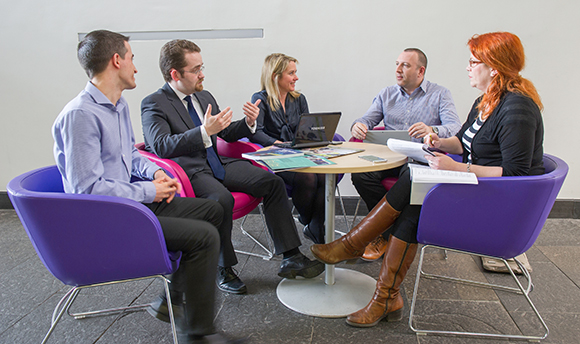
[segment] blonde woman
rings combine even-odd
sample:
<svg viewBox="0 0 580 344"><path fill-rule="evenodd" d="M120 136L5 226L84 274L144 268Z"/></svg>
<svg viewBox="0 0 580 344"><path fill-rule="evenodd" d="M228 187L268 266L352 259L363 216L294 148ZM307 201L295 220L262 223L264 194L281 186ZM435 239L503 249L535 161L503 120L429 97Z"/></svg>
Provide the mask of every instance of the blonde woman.
<svg viewBox="0 0 580 344"><path fill-rule="evenodd" d="M304 95L296 91L296 83L299 79L297 75L297 66L298 61L294 58L280 53L275 53L266 57L262 70L261 79L261 91L252 95L252 103L261 98L259 106L260 111L257 121L257 131L249 140L265 147L279 142L292 141L301 114L309 112L307 101ZM315 243L324 243L324 175L301 173L287 171L277 173L291 188L291 196L294 204L299 213L299 220L304 226L304 235Z"/></svg>

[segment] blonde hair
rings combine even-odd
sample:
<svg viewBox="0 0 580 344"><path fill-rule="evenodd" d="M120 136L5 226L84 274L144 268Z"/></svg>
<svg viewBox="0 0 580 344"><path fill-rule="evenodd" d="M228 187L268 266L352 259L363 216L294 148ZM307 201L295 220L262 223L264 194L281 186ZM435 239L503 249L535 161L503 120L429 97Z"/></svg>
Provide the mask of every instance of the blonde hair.
<svg viewBox="0 0 580 344"><path fill-rule="evenodd" d="M275 53L267 56L262 67L261 82L261 88L266 91L268 104L272 109L274 111L278 110L281 106L279 98L280 94L278 83L278 79L287 68L290 62L298 63L297 59L294 58L281 53ZM299 98L300 93L292 90L289 95L294 98Z"/></svg>

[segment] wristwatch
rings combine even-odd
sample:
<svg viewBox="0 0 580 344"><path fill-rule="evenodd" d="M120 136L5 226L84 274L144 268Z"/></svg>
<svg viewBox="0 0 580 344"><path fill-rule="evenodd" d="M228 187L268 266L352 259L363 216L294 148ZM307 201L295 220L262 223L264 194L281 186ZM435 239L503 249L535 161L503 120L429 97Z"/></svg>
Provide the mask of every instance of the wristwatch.
<svg viewBox="0 0 580 344"><path fill-rule="evenodd" d="M439 129L437 127L433 126L431 127L433 131L437 136L439 133Z"/></svg>

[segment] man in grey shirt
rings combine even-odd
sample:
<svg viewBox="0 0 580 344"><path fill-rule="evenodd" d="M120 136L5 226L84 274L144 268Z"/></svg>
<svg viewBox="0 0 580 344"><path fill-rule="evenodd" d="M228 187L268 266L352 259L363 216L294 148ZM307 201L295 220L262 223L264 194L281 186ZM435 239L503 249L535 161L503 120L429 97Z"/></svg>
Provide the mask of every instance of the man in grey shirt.
<svg viewBox="0 0 580 344"><path fill-rule="evenodd" d="M461 126L450 91L444 87L428 81L424 78L427 65L426 55L420 50L415 48L408 48L401 53L396 62L396 74L397 84L384 88L374 99L372 104L363 117L356 119L351 128L352 136L361 140L365 139L367 131L373 128L383 120L386 130L407 130L413 141L420 141L430 133L435 133L440 137L449 137L455 135ZM383 171L352 174L352 182L369 210L373 208L385 194L385 189L380 182L387 177L398 177L400 169L392 169ZM380 236L367 247L363 259L376 260L383 254L386 247L386 240Z"/></svg>

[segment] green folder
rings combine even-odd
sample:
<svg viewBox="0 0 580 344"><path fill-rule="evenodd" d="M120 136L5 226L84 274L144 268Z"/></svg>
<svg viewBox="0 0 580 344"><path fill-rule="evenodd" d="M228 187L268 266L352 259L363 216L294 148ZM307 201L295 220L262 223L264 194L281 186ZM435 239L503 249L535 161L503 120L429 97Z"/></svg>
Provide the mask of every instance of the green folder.
<svg viewBox="0 0 580 344"><path fill-rule="evenodd" d="M267 166L274 171L295 169L309 167L313 166L331 164L335 164L335 163L323 158L314 159L303 156L297 157L288 157L276 159L270 159L259 161L263 164Z"/></svg>

